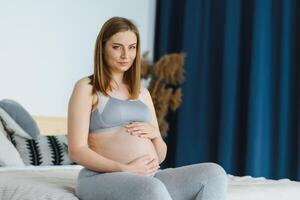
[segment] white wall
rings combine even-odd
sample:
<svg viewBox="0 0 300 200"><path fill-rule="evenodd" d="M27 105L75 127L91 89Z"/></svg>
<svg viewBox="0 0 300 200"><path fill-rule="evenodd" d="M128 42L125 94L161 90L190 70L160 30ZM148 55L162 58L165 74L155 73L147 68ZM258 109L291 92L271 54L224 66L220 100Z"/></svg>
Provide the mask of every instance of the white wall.
<svg viewBox="0 0 300 200"><path fill-rule="evenodd" d="M92 73L93 69L93 54L95 41L102 24L109 18L113 16L119 16L126 17L134 21L140 30L142 47L142 52L150 49L150 57L152 60L153 50L155 11L155 0L90 0L86 1L82 0L53 0L49 1L33 0L20 1L16 0L0 0L0 100L6 98L13 99L20 103L33 115L62 116L67 116L67 105L74 85L77 80Z"/></svg>

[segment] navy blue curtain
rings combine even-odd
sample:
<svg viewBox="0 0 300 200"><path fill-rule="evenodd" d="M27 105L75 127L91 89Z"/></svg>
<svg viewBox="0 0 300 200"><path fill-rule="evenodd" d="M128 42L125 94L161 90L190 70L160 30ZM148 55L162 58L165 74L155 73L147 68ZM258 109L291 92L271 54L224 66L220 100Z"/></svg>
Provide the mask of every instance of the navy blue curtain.
<svg viewBox="0 0 300 200"><path fill-rule="evenodd" d="M169 148L164 167L173 167L202 162L215 162L223 166L228 173L235 175L242 175L263 176L269 178L289 178L293 180L300 180L300 0L165 0L157 2L155 45L155 60L166 53L181 52L186 52L185 74L186 79L183 85L183 103L177 112L169 112L167 118L170 124L169 136L165 139Z"/></svg>

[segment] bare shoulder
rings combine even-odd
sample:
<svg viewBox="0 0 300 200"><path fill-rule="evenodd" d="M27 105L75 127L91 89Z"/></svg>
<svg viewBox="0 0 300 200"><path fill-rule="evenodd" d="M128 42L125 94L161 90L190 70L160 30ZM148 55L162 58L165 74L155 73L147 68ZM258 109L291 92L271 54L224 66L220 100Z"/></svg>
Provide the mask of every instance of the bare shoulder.
<svg viewBox="0 0 300 200"><path fill-rule="evenodd" d="M80 79L76 82L74 89L76 89L83 90L83 89L91 92L92 90L92 85L90 83L90 79L88 77L84 77Z"/></svg>
<svg viewBox="0 0 300 200"><path fill-rule="evenodd" d="M146 87L143 86L142 85L140 90L142 98L149 101L150 99L151 101L151 95L149 91Z"/></svg>
<svg viewBox="0 0 300 200"><path fill-rule="evenodd" d="M150 93L148 89L146 87L142 86L140 88L141 95L144 95L142 96L146 95L150 95Z"/></svg>
<svg viewBox="0 0 300 200"><path fill-rule="evenodd" d="M156 127L158 127L157 116L156 118L156 113L153 102L151 95L149 91L146 87L141 86L141 95L143 99L143 101L150 110L152 117L152 119L151 124L152 124Z"/></svg>
<svg viewBox="0 0 300 200"><path fill-rule="evenodd" d="M83 96L92 98L93 97L92 92L92 85L88 83L90 83L90 79L87 77L85 77L81 79L76 82L73 89L73 94L82 96L83 94Z"/></svg>
<svg viewBox="0 0 300 200"><path fill-rule="evenodd" d="M88 77L84 77L76 82L74 86L70 101L73 102L91 102L93 98L92 91L92 85L88 84L90 83L90 79Z"/></svg>

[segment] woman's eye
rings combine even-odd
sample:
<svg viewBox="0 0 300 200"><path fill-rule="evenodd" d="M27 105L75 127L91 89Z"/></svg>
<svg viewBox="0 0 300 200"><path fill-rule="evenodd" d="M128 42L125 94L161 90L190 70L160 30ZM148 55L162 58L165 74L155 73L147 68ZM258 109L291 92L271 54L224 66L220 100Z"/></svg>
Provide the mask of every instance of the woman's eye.
<svg viewBox="0 0 300 200"><path fill-rule="evenodd" d="M136 49L136 46L130 46L129 49Z"/></svg>
<svg viewBox="0 0 300 200"><path fill-rule="evenodd" d="M117 49L116 50L121 48L119 47L121 46L113 46L113 49Z"/></svg>

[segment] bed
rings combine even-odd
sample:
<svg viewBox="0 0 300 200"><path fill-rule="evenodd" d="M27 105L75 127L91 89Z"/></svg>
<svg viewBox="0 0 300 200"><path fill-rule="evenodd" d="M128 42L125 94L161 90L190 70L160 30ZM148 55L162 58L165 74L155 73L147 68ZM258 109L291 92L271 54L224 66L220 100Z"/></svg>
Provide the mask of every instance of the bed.
<svg viewBox="0 0 300 200"><path fill-rule="evenodd" d="M77 165L66 165L64 166L37 166L15 167L4 167L0 168L0 199L7 200L39 200L43 199L52 200L79 200L75 195L75 190L76 178L81 166Z"/></svg>
<svg viewBox="0 0 300 200"><path fill-rule="evenodd" d="M49 166L30 166L26 165L10 166L4 166L0 167L0 200L33 200L37 199L58 200L62 199L67 200L78 200L75 194L75 188L77 176L82 166L74 164L63 164L65 165ZM288 179L274 180L268 180L262 177L258 177L256 178L248 176L238 177L239 176L228 175L228 193L227 200L300 200L300 182L292 181ZM41 132L45 135L64 135L67 131L66 118L60 117L55 117L33 116ZM0 139L0 150L1 148L1 137ZM0 155L4 153L0 151Z"/></svg>
<svg viewBox="0 0 300 200"><path fill-rule="evenodd" d="M42 199L53 200L79 200L75 195L75 186L78 173L82 166L78 165L66 165L64 166L42 166L10 167L4 167L0 168L0 199L7 200L38 200ZM291 181L287 179L277 180L268 180L264 178L255 178L248 176L240 177L228 175L228 179L229 183L227 200L299 200L300 196L300 183Z"/></svg>

